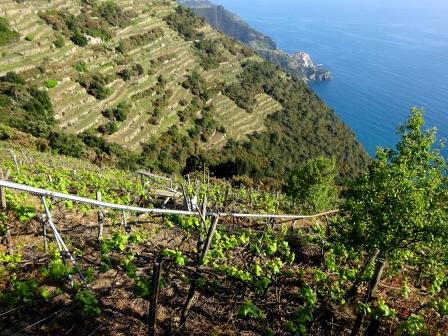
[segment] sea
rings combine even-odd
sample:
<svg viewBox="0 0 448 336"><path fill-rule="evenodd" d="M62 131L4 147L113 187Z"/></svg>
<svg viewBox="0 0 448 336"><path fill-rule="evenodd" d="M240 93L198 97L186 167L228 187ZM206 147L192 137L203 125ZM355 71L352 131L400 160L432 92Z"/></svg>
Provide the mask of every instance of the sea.
<svg viewBox="0 0 448 336"><path fill-rule="evenodd" d="M310 54L315 63L322 64L333 73L334 80L309 85L354 131L358 139L370 154L374 156L377 146L394 148L399 138L396 132L396 127L406 121L413 106L425 109L426 128L438 128L438 138L448 138L448 0L306 0L215 0L214 2L235 13L256 29L273 38L280 48L288 52L304 51ZM448 150L444 149L444 156L448 156Z"/></svg>

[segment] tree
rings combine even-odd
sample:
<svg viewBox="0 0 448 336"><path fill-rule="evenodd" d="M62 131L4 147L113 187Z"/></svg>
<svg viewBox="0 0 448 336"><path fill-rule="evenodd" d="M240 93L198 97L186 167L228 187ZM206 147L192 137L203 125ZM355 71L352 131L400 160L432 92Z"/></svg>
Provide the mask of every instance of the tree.
<svg viewBox="0 0 448 336"><path fill-rule="evenodd" d="M345 201L342 207L342 219L336 223L335 227L341 241L361 254L376 254L376 269L364 299L368 303L373 297L385 267L391 267L393 271L401 271L404 265L414 266L419 279L423 273L427 275L427 281L432 283L432 294L441 290L440 279L444 279L447 263L446 247L448 243L448 216L447 211L448 197L446 161L434 146L436 139L436 129L423 130L424 122L423 111L413 107L410 117L405 124L398 128L397 132L402 137L395 150L381 148L377 150L376 159L366 173L352 182L344 194ZM351 334L356 336L362 324L362 316L359 315ZM367 329L370 333L379 329L379 321L376 317Z"/></svg>
<svg viewBox="0 0 448 336"><path fill-rule="evenodd" d="M337 191L334 180L337 175L336 163L335 158L319 157L314 159L309 160L304 166L297 169L289 176L286 187L286 192L301 209L306 212L313 213L332 209L337 203Z"/></svg>
<svg viewBox="0 0 448 336"><path fill-rule="evenodd" d="M398 132L402 137L395 150L381 148L377 150L376 159L372 164L369 171L351 183L344 195L346 200L342 208L345 219L342 226L342 236L361 249L368 250L378 248L383 256L393 257L401 249L413 250L419 243L430 243L439 238L446 237L448 233L446 206L447 194L446 161L434 147L436 133L435 129L422 131L424 123L423 114L421 110L414 108L408 121L402 126L398 128Z"/></svg>

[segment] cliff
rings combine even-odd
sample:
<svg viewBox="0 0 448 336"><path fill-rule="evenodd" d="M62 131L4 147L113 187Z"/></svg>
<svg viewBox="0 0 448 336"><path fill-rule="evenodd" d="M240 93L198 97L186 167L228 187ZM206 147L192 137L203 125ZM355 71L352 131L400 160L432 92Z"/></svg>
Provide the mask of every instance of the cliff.
<svg viewBox="0 0 448 336"><path fill-rule="evenodd" d="M205 0L178 0L179 3L189 8L197 15L204 18L207 22L217 29L225 34L242 42L249 46L258 54L266 60L280 66L283 70L296 77L305 80L320 81L333 79L330 71L326 69L321 65L317 65L313 63L310 56L303 52L298 52L291 55L278 48L274 41L269 37L251 27L238 16L226 10L223 6L217 5Z"/></svg>

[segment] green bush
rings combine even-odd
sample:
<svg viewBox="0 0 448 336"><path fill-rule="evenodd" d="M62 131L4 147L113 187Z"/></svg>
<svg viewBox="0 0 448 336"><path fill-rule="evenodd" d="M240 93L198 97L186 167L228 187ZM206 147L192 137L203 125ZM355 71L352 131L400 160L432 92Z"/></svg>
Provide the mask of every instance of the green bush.
<svg viewBox="0 0 448 336"><path fill-rule="evenodd" d="M33 41L34 37L33 35L29 34L25 36L25 40L30 42Z"/></svg>
<svg viewBox="0 0 448 336"><path fill-rule="evenodd" d="M65 45L65 40L63 36L61 35L57 35L57 36L54 42L53 43L56 48L63 48Z"/></svg>
<svg viewBox="0 0 448 336"><path fill-rule="evenodd" d="M110 135L118 131L118 126L117 122L113 121L110 122L104 125L99 126L97 130L98 130L99 133L103 134Z"/></svg>
<svg viewBox="0 0 448 336"><path fill-rule="evenodd" d="M218 67L220 62L226 61L218 47L217 42L211 40L205 39L200 39L202 40L196 41L194 45L200 58L200 63L203 68L207 70Z"/></svg>
<svg viewBox="0 0 448 336"><path fill-rule="evenodd" d="M178 32L186 38L186 39L191 40L199 39L203 37L203 33L198 32L198 28L204 25L204 20L194 15L192 11L179 5L174 13L171 14L164 19L169 26Z"/></svg>
<svg viewBox="0 0 448 336"><path fill-rule="evenodd" d="M117 121L121 122L126 120L128 112L130 108L130 106L125 102L120 102L116 107L107 109L102 112L102 113L104 117L109 119L112 121Z"/></svg>
<svg viewBox="0 0 448 336"><path fill-rule="evenodd" d="M45 86L49 89L54 88L58 85L58 81L53 79L50 79L45 82Z"/></svg>
<svg viewBox="0 0 448 336"><path fill-rule="evenodd" d="M99 73L94 74L86 74L82 76L77 79L78 83L85 88L87 92L94 97L99 100L103 100L110 96L113 91L105 86L110 82L111 79Z"/></svg>
<svg viewBox="0 0 448 336"><path fill-rule="evenodd" d="M115 3L111 1L107 1L102 3L93 10L97 13L112 26L119 27L123 28L130 24L131 19L136 16L136 13L129 11L124 11L120 6Z"/></svg>
<svg viewBox="0 0 448 336"><path fill-rule="evenodd" d="M79 72L87 72L87 64L85 62L81 61L77 63L72 66Z"/></svg>
<svg viewBox="0 0 448 336"><path fill-rule="evenodd" d="M288 180L286 186L285 191L293 200L296 205L303 211L310 213L315 213L333 209L337 203L337 190L335 184L335 178L337 175L336 161L332 158L321 157L309 160L304 166L293 171Z"/></svg>
<svg viewBox="0 0 448 336"><path fill-rule="evenodd" d="M77 31L69 39L75 44L82 47L87 45L88 43L88 39L81 32Z"/></svg>

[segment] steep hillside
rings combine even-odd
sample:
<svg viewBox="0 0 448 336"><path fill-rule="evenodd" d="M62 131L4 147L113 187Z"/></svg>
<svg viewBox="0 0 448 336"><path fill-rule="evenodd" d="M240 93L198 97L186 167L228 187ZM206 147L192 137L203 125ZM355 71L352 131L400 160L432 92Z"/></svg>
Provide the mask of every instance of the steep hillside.
<svg viewBox="0 0 448 336"><path fill-rule="evenodd" d="M298 121L292 133L286 123L278 127L279 135L288 139L289 147L282 149L277 169L265 174L276 177L314 155L329 154L337 157L343 176L354 174L365 165L366 155L348 128L304 86L277 70L272 68L274 77L281 81L284 90L290 87L295 90L277 95L260 81L256 87L239 89L245 79L245 69L255 67L270 68L246 47L222 35L186 10L179 8L175 1L145 0L108 2L81 1L53 1L31 0L24 2L0 0L0 13L5 31L9 36L1 46L0 80L2 121L27 132L43 136L58 150L62 137L66 144L79 141L101 153L112 154L127 152L126 160L171 172L179 172L196 167L190 165L199 154L201 162L216 168L240 157L242 151L232 152L234 140L246 147L253 134L267 134L274 122L289 114ZM291 152L301 152L300 159L291 160ZM309 120L313 126L314 139L309 138ZM294 106L287 107L296 94L299 98ZM272 140L265 138L261 146L267 148ZM3 75L12 71L18 73L18 78ZM238 97L235 90L244 92L245 98ZM317 139L331 137L325 144ZM124 147L109 146L104 141ZM228 150L220 150L230 143ZM85 151L80 144L79 151ZM207 154L213 148L213 155Z"/></svg>
<svg viewBox="0 0 448 336"><path fill-rule="evenodd" d="M210 24L218 30L233 38L246 44L264 59L279 66L288 73L298 78L306 80L328 80L332 79L332 75L330 71L317 64L304 62L301 59L289 54L277 47L276 43L269 37L251 27L239 17L225 9L223 6L213 4L212 2L204 0L177 0L181 4L192 9L196 15L202 17Z"/></svg>

